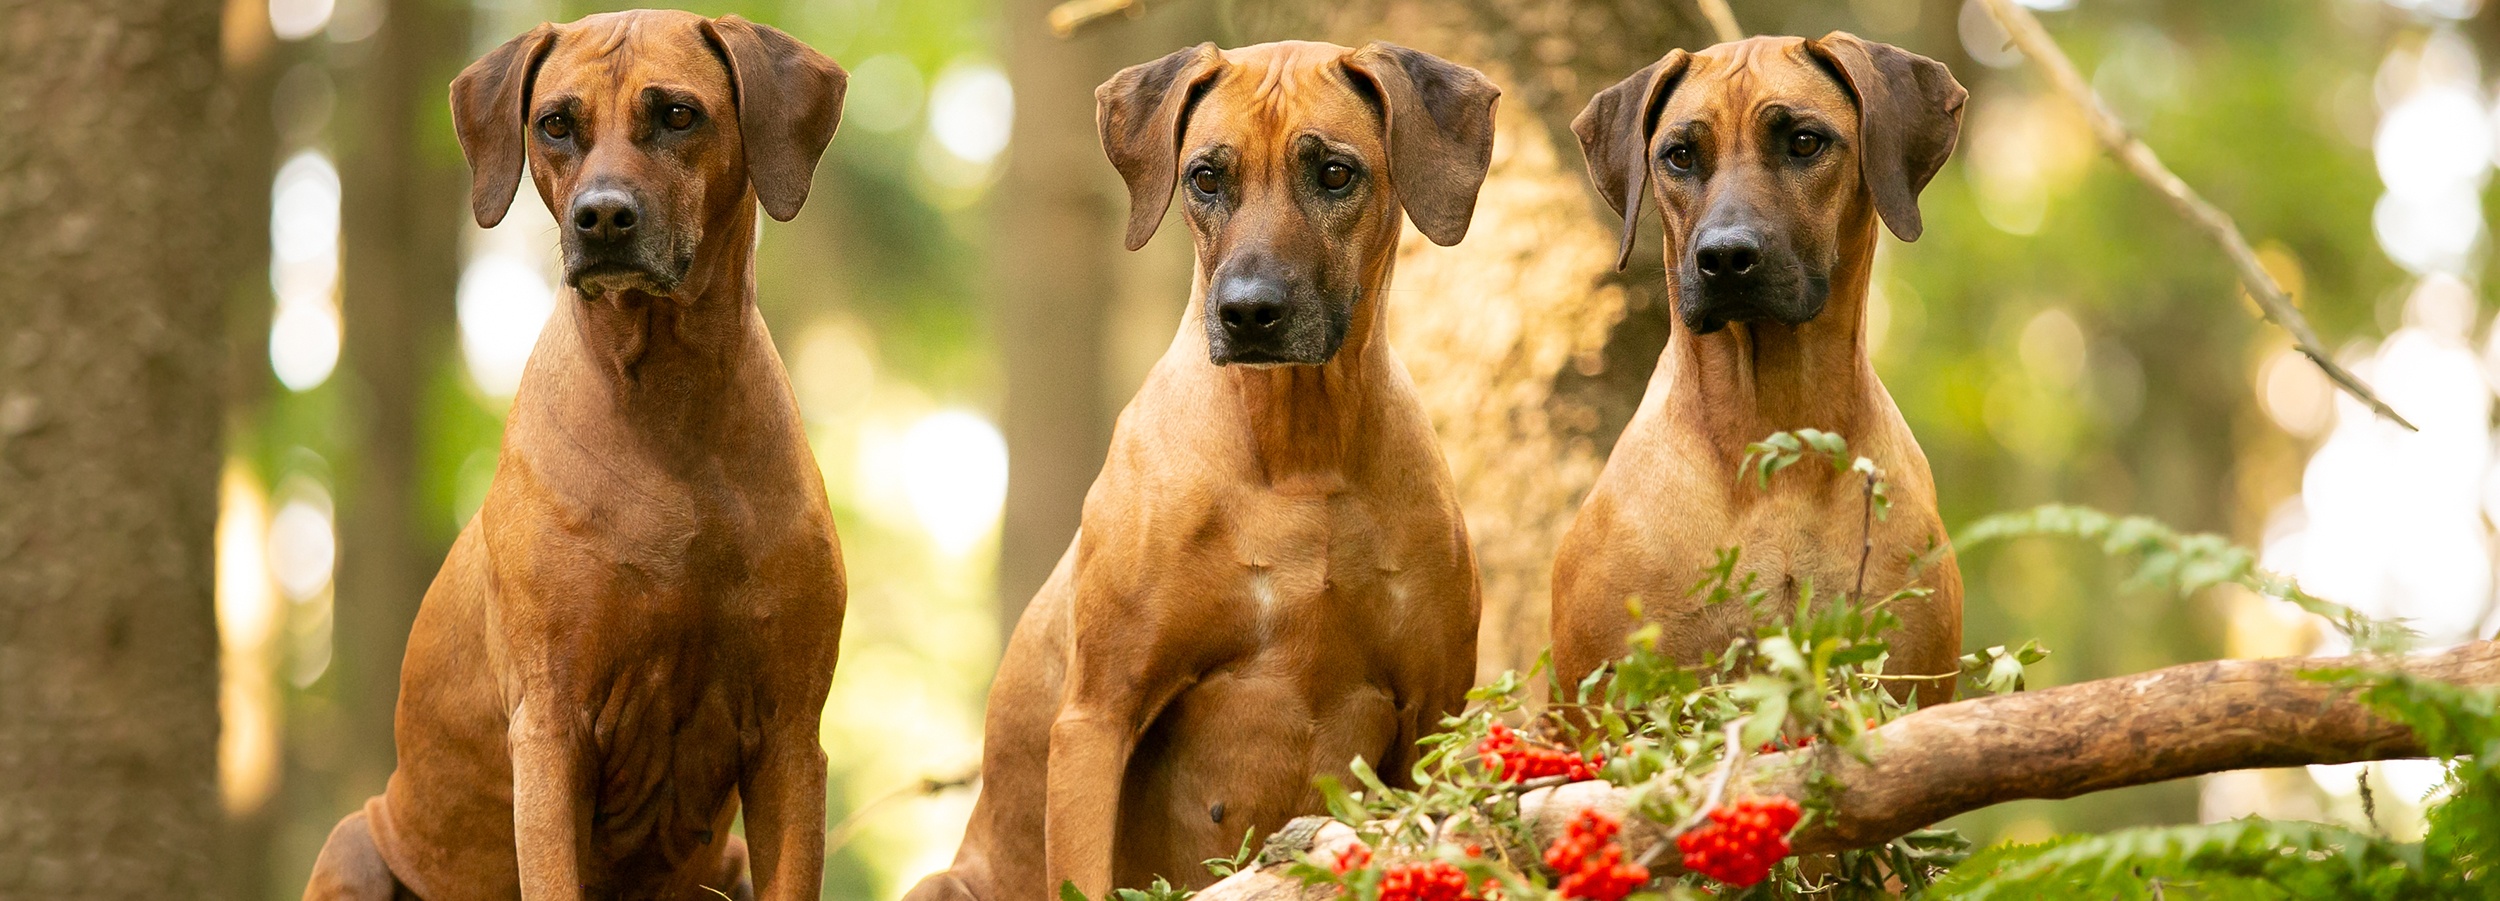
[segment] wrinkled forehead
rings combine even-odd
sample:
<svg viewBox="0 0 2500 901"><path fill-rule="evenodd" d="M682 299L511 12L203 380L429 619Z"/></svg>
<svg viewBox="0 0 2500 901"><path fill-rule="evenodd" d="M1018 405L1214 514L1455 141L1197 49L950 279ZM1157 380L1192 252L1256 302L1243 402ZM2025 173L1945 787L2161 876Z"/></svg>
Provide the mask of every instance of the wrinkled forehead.
<svg viewBox="0 0 2500 901"><path fill-rule="evenodd" d="M726 105L732 93L728 71L717 47L704 35L702 16L671 10L640 10L596 15L557 28L554 42L539 70L532 90L536 97L551 99L570 97L589 103L630 97L650 88L673 89Z"/></svg>
<svg viewBox="0 0 2500 901"><path fill-rule="evenodd" d="M1786 115L1812 119L1846 137L1856 133L1857 115L1854 97L1828 68L1807 49L1805 39L1764 37L1715 46L1693 56L1691 63L1662 110L1656 129L1661 136L1704 123L1712 134L1730 138L1763 132L1761 128L1748 126Z"/></svg>
<svg viewBox="0 0 2500 901"><path fill-rule="evenodd" d="M1350 50L1338 45L1313 42L1281 42L1223 51L1224 64L1192 111L1183 144L1184 153L1215 145L1229 146L1247 155L1287 149L1302 137L1316 137L1373 158L1385 152L1384 123L1376 103L1343 64Z"/></svg>

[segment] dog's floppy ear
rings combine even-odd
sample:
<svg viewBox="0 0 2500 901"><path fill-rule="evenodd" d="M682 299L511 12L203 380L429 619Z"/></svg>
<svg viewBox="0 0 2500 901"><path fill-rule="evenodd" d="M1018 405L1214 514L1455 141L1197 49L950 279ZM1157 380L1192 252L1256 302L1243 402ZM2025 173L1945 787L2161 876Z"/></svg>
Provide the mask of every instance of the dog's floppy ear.
<svg viewBox="0 0 2500 901"><path fill-rule="evenodd" d="M501 221L513 199L524 167L527 105L530 86L539 65L554 42L554 28L543 23L470 64L453 80L450 99L457 136L472 175L472 212L479 226L491 228Z"/></svg>
<svg viewBox="0 0 2500 901"><path fill-rule="evenodd" d="M1834 69L1858 102L1860 121L1859 159L1862 178L1873 194L1879 214L1890 230L1903 241L1915 241L1924 230L1916 199L1955 148L1967 93L1942 63L1890 45L1868 41L1851 34L1836 31L1806 44L1808 51Z"/></svg>
<svg viewBox="0 0 2500 901"><path fill-rule="evenodd" d="M1177 183L1177 156L1188 113L1202 87L1224 66L1219 49L1210 42L1166 55L1154 61L1127 67L1096 88L1098 130L1104 151L1128 187L1132 204L1125 245L1132 251L1142 247L1156 231Z"/></svg>
<svg viewBox="0 0 2500 901"><path fill-rule="evenodd" d="M1594 96L1572 123L1591 177L1599 192L1623 220L1617 270L1627 267L1647 187L1648 146L1664 103L1689 66L1691 55L1676 48L1657 61Z"/></svg>
<svg viewBox="0 0 2500 901"><path fill-rule="evenodd" d="M1501 92L1481 72L1423 52L1383 42L1373 42L1346 57L1345 66L1358 79L1365 80L1381 99L1385 117L1391 180L1409 220L1432 241L1443 246L1456 245L1465 235L1490 164L1494 130L1494 106Z"/></svg>
<svg viewBox="0 0 2500 901"><path fill-rule="evenodd" d="M763 209L776 220L788 221L797 214L809 193L814 169L838 126L848 74L828 58L780 30L729 14L706 23L706 31L728 60L749 180Z"/></svg>

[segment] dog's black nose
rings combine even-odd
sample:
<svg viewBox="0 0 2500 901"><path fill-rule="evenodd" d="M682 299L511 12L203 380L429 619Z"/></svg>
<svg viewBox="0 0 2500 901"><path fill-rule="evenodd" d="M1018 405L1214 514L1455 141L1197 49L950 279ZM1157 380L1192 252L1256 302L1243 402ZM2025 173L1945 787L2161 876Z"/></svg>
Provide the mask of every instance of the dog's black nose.
<svg viewBox="0 0 2500 901"><path fill-rule="evenodd" d="M1288 306L1288 291L1282 281L1258 276L1239 276L1222 280L1217 289L1216 312L1227 337L1236 342L1252 343L1269 338L1281 329Z"/></svg>
<svg viewBox="0 0 2500 901"><path fill-rule="evenodd" d="M570 215L571 225L584 239L596 243L614 243L630 237L640 217L638 204L628 193L613 189L596 189L577 195L572 205Z"/></svg>
<svg viewBox="0 0 2500 901"><path fill-rule="evenodd" d="M1740 278L1750 273L1762 258L1759 237L1749 228L1721 228L1700 234L1695 250L1695 264L1704 276L1711 279Z"/></svg>

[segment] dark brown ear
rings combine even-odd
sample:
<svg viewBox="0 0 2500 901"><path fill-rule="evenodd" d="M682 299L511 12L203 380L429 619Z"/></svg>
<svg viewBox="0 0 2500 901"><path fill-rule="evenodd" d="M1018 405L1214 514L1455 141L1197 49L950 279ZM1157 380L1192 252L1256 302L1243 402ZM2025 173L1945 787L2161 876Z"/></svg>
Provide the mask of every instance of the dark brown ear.
<svg viewBox="0 0 2500 901"><path fill-rule="evenodd" d="M1623 221L1617 271L1627 267L1647 186L1648 148L1662 106L1690 64L1690 54L1676 48L1657 61L1594 96L1572 123L1591 177L1598 190Z"/></svg>
<svg viewBox="0 0 2500 901"><path fill-rule="evenodd" d="M1211 80L1223 66L1219 49L1209 42L1124 69L1096 88L1098 130L1104 151L1129 188L1131 211L1125 246L1132 251L1142 247L1156 231L1177 183L1177 156L1188 112L1201 86Z"/></svg>
<svg viewBox="0 0 2500 901"><path fill-rule="evenodd" d="M723 52L729 64L749 179L764 210L776 220L788 221L798 213L809 193L814 170L839 123L848 74L832 61L782 31L729 14L706 23L707 31Z"/></svg>
<svg viewBox="0 0 2500 901"><path fill-rule="evenodd" d="M530 86L537 68L554 42L554 27L543 23L472 63L453 80L450 98L456 133L473 178L471 203L474 218L481 227L492 228L504 217L517 189L525 161L526 111Z"/></svg>
<svg viewBox="0 0 2500 901"><path fill-rule="evenodd" d="M1851 34L1836 31L1806 45L1809 51L1832 67L1858 100L1860 120L1859 158L1862 177L1873 194L1879 214L1891 231L1903 241L1915 241L1924 230L1916 199L1955 148L1967 93L1942 63L1889 45L1867 41Z"/></svg>
<svg viewBox="0 0 2500 901"><path fill-rule="evenodd" d="M1477 198L1488 171L1494 137L1494 108L1501 91L1478 71L1423 52L1383 42L1373 42L1346 57L1345 67L1377 92L1384 106L1391 182L1410 221L1434 243L1444 246L1457 244L1466 235Z"/></svg>

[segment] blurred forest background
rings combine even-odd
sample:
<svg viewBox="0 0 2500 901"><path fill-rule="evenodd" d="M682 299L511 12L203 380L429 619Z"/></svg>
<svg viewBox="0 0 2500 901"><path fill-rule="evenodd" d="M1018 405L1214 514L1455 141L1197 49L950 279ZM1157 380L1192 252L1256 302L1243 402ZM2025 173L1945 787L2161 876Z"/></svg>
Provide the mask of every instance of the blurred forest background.
<svg viewBox="0 0 2500 901"><path fill-rule="evenodd" d="M0 439L0 896L78 897L115 880L202 897L293 899L329 826L383 785L400 653L419 596L483 495L520 365L553 303L553 223L528 192L494 231L471 225L445 87L467 61L532 25L623 5L562 0L0 0ZM1505 88L1494 172L1466 244L1441 250L1409 232L1388 317L1443 436L1485 570L1484 672L1528 665L1542 647L1550 548L1639 397L1667 331L1653 223L1630 272L1610 272L1615 237L1565 126L1591 94L1673 48L1710 44L1701 15L1682 0L1148 0L1057 37L1044 24L1054 0L727 0L686 4L781 26L852 71L848 107L804 213L763 230L758 294L806 414L849 560L853 600L823 741L833 764L827 898L890 898L951 856L972 792L921 784L969 776L978 755L980 704L1007 625L1066 545L1115 416L1182 316L1191 264L1184 228L1166 227L1144 252L1119 250L1124 193L1094 139L1091 89L1117 69L1202 40L1390 39L1481 67ZM1947 523L2058 500L2229 535L2320 594L2453 642L2495 630L2493 385L2500 383L2487 185L2500 149L2500 13L2475 0L2029 0L2113 110L2243 228L2333 347L2421 432L2372 421L2258 320L2222 256L2110 161L1972 0L1743 0L1734 11L1753 33L1852 31L1946 61L1973 93L1959 153L1925 194L1926 238L1882 246L1870 325L1877 366L1933 461ZM2233 589L2183 599L2123 585L2094 550L2040 541L1965 555L1969 646L2045 642L2035 686L2196 660L2334 650L2302 615ZM2239 773L1974 814L1958 823L1980 841L2261 813L2358 821L2363 777L2398 830L2437 769L2385 766Z"/></svg>

